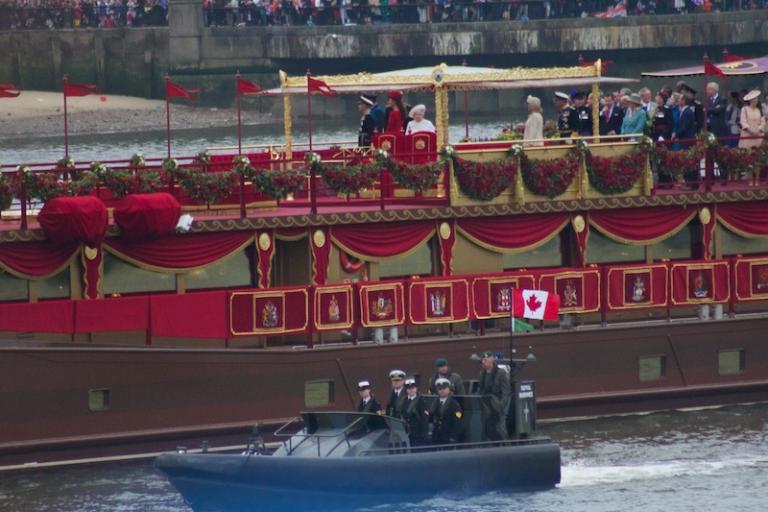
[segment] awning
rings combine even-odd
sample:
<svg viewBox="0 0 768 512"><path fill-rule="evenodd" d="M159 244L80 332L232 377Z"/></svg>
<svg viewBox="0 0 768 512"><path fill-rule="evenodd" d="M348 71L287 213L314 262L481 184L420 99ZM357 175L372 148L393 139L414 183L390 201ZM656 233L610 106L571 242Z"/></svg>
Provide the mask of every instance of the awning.
<svg viewBox="0 0 768 512"><path fill-rule="evenodd" d="M768 73L768 56L758 58L739 60L739 61L719 63L715 64L726 76L743 76L756 75ZM642 73L643 76L652 77L675 77L705 75L703 62L701 65Z"/></svg>

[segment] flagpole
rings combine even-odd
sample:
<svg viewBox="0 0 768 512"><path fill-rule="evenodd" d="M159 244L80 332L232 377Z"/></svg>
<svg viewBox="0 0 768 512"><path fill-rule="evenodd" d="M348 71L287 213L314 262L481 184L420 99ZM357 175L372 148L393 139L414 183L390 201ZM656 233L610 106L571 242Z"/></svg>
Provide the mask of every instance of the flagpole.
<svg viewBox="0 0 768 512"><path fill-rule="evenodd" d="M237 118L237 128L238 150L238 155L242 155L242 139L241 116L241 101L239 87L240 75L239 70L236 75L236 96Z"/></svg>
<svg viewBox="0 0 768 512"><path fill-rule="evenodd" d="M311 74L309 68L307 71L307 95L308 117L308 137L309 151L313 151L312 138L312 112L310 80ZM310 188L309 192L310 196L310 213L314 215L317 211L316 177L315 165L310 165Z"/></svg>
<svg viewBox="0 0 768 512"><path fill-rule="evenodd" d="M68 117L67 94L67 86L68 78L66 74L62 78L63 89L64 113L64 136L65 154L65 158L69 156L68 145Z"/></svg>
<svg viewBox="0 0 768 512"><path fill-rule="evenodd" d="M513 338L515 330L514 304L514 295L515 297L514 289L510 289L510 326L509 345L510 371L512 371L512 361L514 357L514 343Z"/></svg>
<svg viewBox="0 0 768 512"><path fill-rule="evenodd" d="M167 149L167 158L170 159L171 157L171 137L170 114L170 105L168 95L168 86L169 78L167 74L165 76L165 92L166 114L166 127Z"/></svg>
<svg viewBox="0 0 768 512"><path fill-rule="evenodd" d="M313 148L312 143L312 108L311 99L310 78L311 74L309 68L307 71L307 95L308 117L308 137L309 151L312 151Z"/></svg>

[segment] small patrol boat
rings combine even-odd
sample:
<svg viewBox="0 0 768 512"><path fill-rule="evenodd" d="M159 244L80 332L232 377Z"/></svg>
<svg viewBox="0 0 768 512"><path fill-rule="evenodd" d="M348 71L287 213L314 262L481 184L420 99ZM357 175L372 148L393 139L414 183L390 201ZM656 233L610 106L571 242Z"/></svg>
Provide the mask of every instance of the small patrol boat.
<svg viewBox="0 0 768 512"><path fill-rule="evenodd" d="M474 395L456 397L463 407L465 433L462 442L442 445L411 446L405 422L399 418L369 413L347 412L303 412L273 434L283 442L271 455L266 452L263 441L250 442L243 454L170 453L159 456L155 463L195 511L232 511L347 510L378 505L420 501L439 495L463 497L490 492L530 491L551 488L561 481L560 447L548 438L535 435L535 386L533 381L513 381L511 385L513 393L507 423L513 438L501 441L483 441L483 403L491 397ZM437 397L423 397L429 401Z"/></svg>

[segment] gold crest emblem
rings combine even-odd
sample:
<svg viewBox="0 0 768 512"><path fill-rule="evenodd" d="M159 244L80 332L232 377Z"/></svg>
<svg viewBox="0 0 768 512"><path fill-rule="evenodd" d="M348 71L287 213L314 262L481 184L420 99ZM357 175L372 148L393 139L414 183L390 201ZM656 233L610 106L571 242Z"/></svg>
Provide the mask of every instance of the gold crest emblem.
<svg viewBox="0 0 768 512"><path fill-rule="evenodd" d="M699 212L699 219L702 225L707 225L710 223L711 219L711 213L708 207L703 207Z"/></svg>
<svg viewBox="0 0 768 512"><path fill-rule="evenodd" d="M313 234L313 241L316 247L321 248L325 245L326 241L325 233L321 230L316 230Z"/></svg>
<svg viewBox="0 0 768 512"><path fill-rule="evenodd" d="M414 145L416 150L424 150L426 147L426 142L423 140L417 140Z"/></svg>
<svg viewBox="0 0 768 512"><path fill-rule="evenodd" d="M449 239L451 235L451 226L446 222L442 222L439 227L439 233L441 238L445 240Z"/></svg>
<svg viewBox="0 0 768 512"><path fill-rule="evenodd" d="M93 261L98 255L98 249L89 246L85 246L84 251L84 252L86 259Z"/></svg>
<svg viewBox="0 0 768 512"><path fill-rule="evenodd" d="M581 215L577 215L573 218L572 222L574 230L578 233L582 233L585 229L586 227L586 223L584 217Z"/></svg>
<svg viewBox="0 0 768 512"><path fill-rule="evenodd" d="M261 251L267 251L270 249L271 245L271 239L268 233L261 233L258 238L258 245Z"/></svg>

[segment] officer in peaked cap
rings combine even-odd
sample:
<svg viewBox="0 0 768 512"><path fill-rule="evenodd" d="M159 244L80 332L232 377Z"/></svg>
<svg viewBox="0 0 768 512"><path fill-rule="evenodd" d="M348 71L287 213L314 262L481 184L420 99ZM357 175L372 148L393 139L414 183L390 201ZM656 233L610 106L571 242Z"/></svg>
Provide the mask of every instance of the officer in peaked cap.
<svg viewBox="0 0 768 512"><path fill-rule="evenodd" d="M365 147L370 146L372 137L376 130L376 121L372 113L372 109L375 104L375 95L372 100L371 95L361 95L359 98L358 109L361 116L360 128L358 135L358 145L361 147Z"/></svg>
<svg viewBox="0 0 768 512"><path fill-rule="evenodd" d="M360 400L358 403L357 412L366 413L371 413L376 414L380 412L381 408L373 395L371 388L371 382L367 380L358 381L358 389Z"/></svg>
<svg viewBox="0 0 768 512"><path fill-rule="evenodd" d="M402 418L404 414L406 406L407 394L404 383L406 375L404 371L396 369L389 373L392 388L386 410L386 415L398 418Z"/></svg>
<svg viewBox="0 0 768 512"><path fill-rule="evenodd" d="M560 137L565 138L570 137L574 131L578 129L579 124L577 112L569 103L570 97L566 93L557 91L554 96L553 102L559 113L557 124Z"/></svg>
<svg viewBox="0 0 768 512"><path fill-rule="evenodd" d="M438 398L432 405L430 412L433 424L432 439L432 443L439 445L456 443L460 441L464 430L463 419L463 412L461 406L453 396L451 383L448 379L442 378L438 378L435 383L438 394Z"/></svg>
<svg viewBox="0 0 768 512"><path fill-rule="evenodd" d="M412 376L405 379L405 387L407 393L403 418L407 424L409 437L411 446L418 446L427 444L429 433L429 411L423 398L419 393L417 382Z"/></svg>

